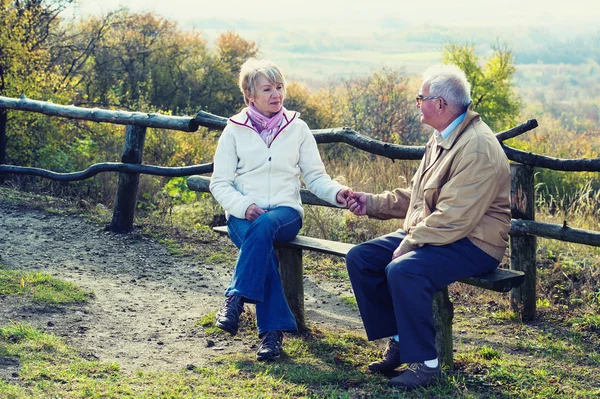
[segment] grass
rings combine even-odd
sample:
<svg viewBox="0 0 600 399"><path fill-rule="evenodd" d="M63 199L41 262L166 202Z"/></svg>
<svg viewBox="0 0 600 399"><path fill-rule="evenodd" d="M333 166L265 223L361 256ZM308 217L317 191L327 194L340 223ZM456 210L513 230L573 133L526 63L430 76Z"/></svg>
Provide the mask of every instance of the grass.
<svg viewBox="0 0 600 399"><path fill-rule="evenodd" d="M600 362L590 349L589 336L574 339L573 330L568 328L551 335L534 326L523 325L518 336L508 337L501 346L490 345L462 347L456 356L456 370L446 370L442 378L430 388L405 394L386 386L386 377L366 373L366 364L380 356L380 348L359 335L352 333L335 333L313 327L312 333L305 335L286 335L284 346L286 353L279 361L268 363L256 362L253 353L240 353L217 358L209 365L172 373L146 372L123 373L117 364L87 361L60 339L25 324L13 324L0 328L0 356L19 360L19 385L0 381L0 397L10 399L33 398L255 398L546 398L591 398L600 393L599 380ZM214 314L204 316L200 324L207 328L213 328ZM248 320L243 320L240 334L254 334ZM564 362L565 358L576 358L577 362ZM548 356L554 351L558 356Z"/></svg>
<svg viewBox="0 0 600 399"><path fill-rule="evenodd" d="M84 290L71 283L54 278L48 274L37 272L28 272L17 270L10 270L4 269L0 264L0 295L23 295L31 298L34 302L46 305L58 305L72 303L79 303L88 301L94 294Z"/></svg>
<svg viewBox="0 0 600 399"><path fill-rule="evenodd" d="M173 373L122 372L117 365L86 361L59 339L25 325L5 325L0 332L0 358L17 359L20 365L18 381L0 381L0 398L269 398L424 398L592 398L600 396L600 334L600 292L597 285L600 267L600 249L545 239L538 239L538 315L534 322L523 323L509 308L507 295L480 290L455 283L450 290L454 304L455 370L445 370L443 378L430 388L405 395L386 386L386 377L365 374L367 363L379 357L381 348L365 340L362 335L336 333L314 328L311 335L285 337L286 356L276 363L257 363L252 352L223 356L205 366ZM360 241L391 230L391 224L377 225L366 219L357 220L332 212L325 228L310 226L310 216L304 229L332 234L331 230L341 230L340 226L349 225L345 238ZM312 255L304 258L306 274L335 283L348 284L344 261ZM203 261L233 262L236 252L233 246L214 245L210 242L203 247ZM191 232L175 225L161 229L161 236L186 249L186 242L196 243ZM214 313L202 318L198 323L210 334L224 334L214 327ZM255 334L251 319L246 311L240 334ZM553 222L551 215L539 214L537 220ZM13 279L11 295L20 295L20 278L17 290ZM368 174L382 180L384 174ZM148 230L154 229L153 221L148 221Z"/></svg>
<svg viewBox="0 0 600 399"><path fill-rule="evenodd" d="M353 296L348 296L342 295L344 296L341 296L342 303L348 307L354 310L358 310L358 305L355 297Z"/></svg>
<svg viewBox="0 0 600 399"><path fill-rule="evenodd" d="M173 256L181 256L183 253L181 246L173 240L171 239L159 239L158 242L164 245L168 248L169 254Z"/></svg>
<svg viewBox="0 0 600 399"><path fill-rule="evenodd" d="M313 276L320 279L326 279L332 281L338 281L349 282L347 271L345 265L345 259L335 256L308 252L303 255L303 263L305 274Z"/></svg>
<svg viewBox="0 0 600 399"><path fill-rule="evenodd" d="M585 314L585 315L572 318L569 322L570 322L572 326L575 331L585 331L596 332L600 331L600 315L596 314Z"/></svg>

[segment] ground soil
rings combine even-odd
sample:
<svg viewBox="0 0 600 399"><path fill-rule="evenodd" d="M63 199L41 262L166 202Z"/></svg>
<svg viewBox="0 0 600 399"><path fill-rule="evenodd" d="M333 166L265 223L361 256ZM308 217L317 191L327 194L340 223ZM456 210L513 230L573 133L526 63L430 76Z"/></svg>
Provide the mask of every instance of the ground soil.
<svg viewBox="0 0 600 399"><path fill-rule="evenodd" d="M223 293L229 281L233 265L229 263L206 264L192 256L172 256L166 246L135 232L127 234L114 234L80 216L49 213L22 202L0 200L0 263L6 268L45 272L93 292L95 297L86 304L61 307L44 307L18 296L0 296L0 326L7 325L10 321L30 323L43 330L61 337L88 359L117 363L125 371L176 371L191 365L202 366L223 353L243 352L252 353L257 342L256 334L241 334L235 337L224 334L208 335L198 322L203 316L215 312L223 300ZM330 329L363 333L358 313L342 303L341 295L352 295L348 285L318 281L311 277L305 277L306 318L313 327L323 326ZM18 363L5 358L0 364L0 377L10 378L18 368ZM208 245L233 245L224 237ZM208 247L197 249L205 252Z"/></svg>

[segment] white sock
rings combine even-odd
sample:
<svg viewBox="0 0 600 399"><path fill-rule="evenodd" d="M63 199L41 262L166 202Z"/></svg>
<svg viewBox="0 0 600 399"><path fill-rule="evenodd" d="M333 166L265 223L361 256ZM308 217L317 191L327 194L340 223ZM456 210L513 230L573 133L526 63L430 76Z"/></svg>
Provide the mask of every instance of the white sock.
<svg viewBox="0 0 600 399"><path fill-rule="evenodd" d="M397 342L399 342L399 336L398 335L394 335L392 338Z"/></svg>
<svg viewBox="0 0 600 399"><path fill-rule="evenodd" d="M424 361L424 363L427 367L431 368L435 368L438 367L439 361L438 363L438 358L434 358L436 359Z"/></svg>

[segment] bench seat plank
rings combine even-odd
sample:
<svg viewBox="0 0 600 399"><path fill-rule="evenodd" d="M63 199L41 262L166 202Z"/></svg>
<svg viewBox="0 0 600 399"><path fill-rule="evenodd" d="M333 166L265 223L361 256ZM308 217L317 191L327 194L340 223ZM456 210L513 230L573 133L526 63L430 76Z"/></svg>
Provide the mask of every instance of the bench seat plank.
<svg viewBox="0 0 600 399"><path fill-rule="evenodd" d="M276 243L276 246L287 248L305 249L337 256L345 257L349 250L354 247L354 244L350 244L325 240L303 236L296 236L294 239L288 242L280 242ZM223 235L227 235L227 230L226 226L220 226L213 229L216 232Z"/></svg>
<svg viewBox="0 0 600 399"><path fill-rule="evenodd" d="M524 272L498 268L494 272L484 275L471 277L460 280L460 282L482 288L499 292L507 292L523 283L525 277ZM345 257L350 249L354 247L354 244L343 243L326 240L303 236L296 236L292 241L276 243L277 246L287 248L304 249L338 256ZM226 226L214 227L214 231L223 235L227 235L227 230Z"/></svg>
<svg viewBox="0 0 600 399"><path fill-rule="evenodd" d="M463 283L499 292L508 292L513 288L520 286L523 282L525 277L525 272L501 268L497 268L494 272L485 275L475 276L463 279L458 281Z"/></svg>

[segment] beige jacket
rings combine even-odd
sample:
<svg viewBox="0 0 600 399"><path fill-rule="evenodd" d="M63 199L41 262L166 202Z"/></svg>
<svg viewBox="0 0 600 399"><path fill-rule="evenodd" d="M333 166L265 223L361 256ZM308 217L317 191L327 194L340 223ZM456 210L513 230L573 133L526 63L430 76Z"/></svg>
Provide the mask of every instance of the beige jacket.
<svg viewBox="0 0 600 399"><path fill-rule="evenodd" d="M379 219L404 218L404 228L407 235L400 245L403 254L424 245L445 245L467 237L477 246L500 261L508 245L508 232L511 224L510 201L510 170L508 160L500 144L490 129L480 118L476 112L469 110L463 122L445 139L432 137L427 144L426 152L412 180L412 189L397 189L377 195L367 194L366 214ZM432 157L438 143L442 150Z"/></svg>

